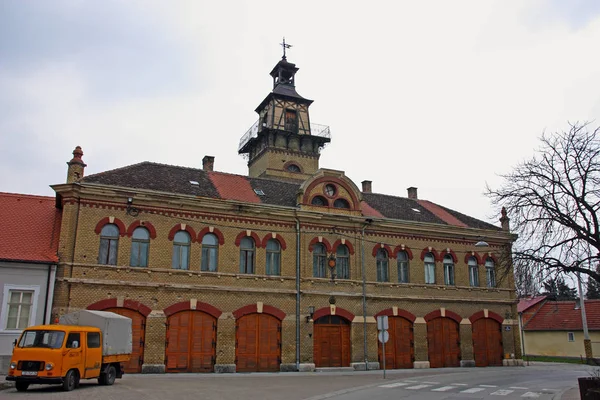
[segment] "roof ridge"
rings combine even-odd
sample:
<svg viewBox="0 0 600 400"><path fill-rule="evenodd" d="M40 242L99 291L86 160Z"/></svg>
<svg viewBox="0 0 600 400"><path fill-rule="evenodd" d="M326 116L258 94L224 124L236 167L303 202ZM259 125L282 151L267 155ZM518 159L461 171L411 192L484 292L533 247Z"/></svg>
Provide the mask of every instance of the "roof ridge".
<svg viewBox="0 0 600 400"><path fill-rule="evenodd" d="M5 197L21 197L34 198L41 199L50 200L54 201L56 197L39 195L32 194L16 193L4 192L0 192L0 196Z"/></svg>
<svg viewBox="0 0 600 400"><path fill-rule="evenodd" d="M200 171L207 172L199 168L195 168L177 165L160 163L148 161L142 161L137 163L100 172L85 176L82 178L83 182L87 178L98 176L102 176L106 174L115 172L122 171L135 167L143 165L150 165L170 167L189 170Z"/></svg>

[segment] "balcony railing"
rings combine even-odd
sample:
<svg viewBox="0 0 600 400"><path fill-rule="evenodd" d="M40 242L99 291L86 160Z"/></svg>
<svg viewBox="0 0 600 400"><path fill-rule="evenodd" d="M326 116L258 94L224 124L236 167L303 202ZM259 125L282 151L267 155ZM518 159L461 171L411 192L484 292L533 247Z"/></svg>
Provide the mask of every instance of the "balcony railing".
<svg viewBox="0 0 600 400"><path fill-rule="evenodd" d="M251 139L258 136L259 128L259 121L257 120L240 139L238 151L242 149ZM329 138L331 137L330 130L329 126L311 123L310 126L311 135L320 137Z"/></svg>

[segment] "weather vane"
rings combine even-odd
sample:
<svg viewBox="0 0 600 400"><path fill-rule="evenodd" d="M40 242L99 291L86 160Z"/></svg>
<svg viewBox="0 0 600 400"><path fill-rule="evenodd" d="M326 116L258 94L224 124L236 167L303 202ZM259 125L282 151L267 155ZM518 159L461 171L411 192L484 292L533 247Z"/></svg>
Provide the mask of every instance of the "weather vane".
<svg viewBox="0 0 600 400"><path fill-rule="evenodd" d="M283 59L286 59L286 49L288 49L292 47L292 45L288 44L285 43L285 37L283 37L283 42L279 44L282 46L283 50Z"/></svg>

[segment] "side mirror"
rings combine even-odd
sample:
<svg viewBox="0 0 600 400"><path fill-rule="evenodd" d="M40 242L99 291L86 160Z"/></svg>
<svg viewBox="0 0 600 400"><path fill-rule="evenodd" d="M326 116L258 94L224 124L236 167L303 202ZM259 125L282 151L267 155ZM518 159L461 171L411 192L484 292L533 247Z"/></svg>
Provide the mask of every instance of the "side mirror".
<svg viewBox="0 0 600 400"><path fill-rule="evenodd" d="M72 348L76 349L79 348L79 342L77 341L73 341L72 344Z"/></svg>

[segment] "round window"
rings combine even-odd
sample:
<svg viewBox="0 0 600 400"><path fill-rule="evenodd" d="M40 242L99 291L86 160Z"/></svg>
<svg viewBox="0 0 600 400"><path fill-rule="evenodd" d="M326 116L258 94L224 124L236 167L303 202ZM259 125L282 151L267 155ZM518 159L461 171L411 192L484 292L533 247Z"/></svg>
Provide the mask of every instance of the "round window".
<svg viewBox="0 0 600 400"><path fill-rule="evenodd" d="M337 193L336 188L335 186L331 184L327 184L325 187L325 194L328 196L332 197Z"/></svg>

